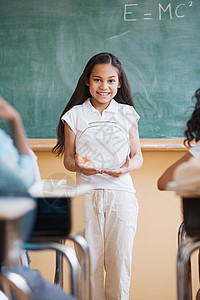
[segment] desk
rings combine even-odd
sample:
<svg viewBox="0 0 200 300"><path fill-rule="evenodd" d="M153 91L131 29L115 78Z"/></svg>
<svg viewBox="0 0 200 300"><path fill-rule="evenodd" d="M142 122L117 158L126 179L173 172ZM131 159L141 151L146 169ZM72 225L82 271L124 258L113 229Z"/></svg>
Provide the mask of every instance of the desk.
<svg viewBox="0 0 200 300"><path fill-rule="evenodd" d="M177 256L177 286L178 300L192 300L192 295L191 272L191 264L190 260L191 256L195 250L200 249L200 189L198 188L190 190L179 187L172 183L168 185L168 190L174 190L180 197L182 201L183 205L183 210L184 228L185 234L183 239L181 241L180 235L183 236L182 230L179 230L179 244ZM196 300L200 300L200 294L198 290L196 297ZM181 224L180 228L183 228Z"/></svg>

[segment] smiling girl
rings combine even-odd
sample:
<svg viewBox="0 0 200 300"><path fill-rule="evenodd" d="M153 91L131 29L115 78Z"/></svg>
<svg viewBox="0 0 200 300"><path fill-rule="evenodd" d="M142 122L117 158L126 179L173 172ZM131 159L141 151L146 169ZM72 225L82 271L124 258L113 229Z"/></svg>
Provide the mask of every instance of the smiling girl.
<svg viewBox="0 0 200 300"><path fill-rule="evenodd" d="M139 140L138 125L139 116L135 110L129 83L121 64L117 57L110 53L101 53L92 57L87 64L72 96L61 116L57 129L57 143L53 150L57 155L64 154L64 164L67 170L76 172L77 184L88 183L93 184L93 191L86 194L84 198L85 218L85 237L89 245L91 264L91 299L102 300L109 299L119 299L128 300L130 285L133 243L137 225L138 205L132 180L129 173L140 168L143 161ZM79 153L84 152L81 145L84 145L87 157ZM101 156L101 163L96 159ZM106 275L104 280L104 270Z"/></svg>

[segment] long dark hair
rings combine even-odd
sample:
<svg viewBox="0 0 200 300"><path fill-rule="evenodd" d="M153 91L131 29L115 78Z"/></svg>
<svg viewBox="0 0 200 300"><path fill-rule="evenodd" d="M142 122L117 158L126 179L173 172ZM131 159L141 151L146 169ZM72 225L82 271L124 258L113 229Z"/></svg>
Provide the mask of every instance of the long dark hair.
<svg viewBox="0 0 200 300"><path fill-rule="evenodd" d="M190 144L194 139L196 143L197 142L200 140L200 88L198 89L197 89L193 98L196 102L195 105L194 110L190 118L187 123L187 128L184 133L186 138L184 141L184 144L188 146L190 146Z"/></svg>
<svg viewBox="0 0 200 300"><path fill-rule="evenodd" d="M121 85L115 97L115 99L118 103L122 103L127 104L134 107L134 104L129 83L126 75L124 71L121 63L118 58L114 55L110 53L104 52L106 53L101 53L97 54L90 59L87 64L82 74L79 79L75 90L66 106L61 115L57 129L57 144L53 147L52 152L58 156L64 154L64 144L65 140L64 133L64 125L61 119L64 114L71 109L75 105L83 104L90 96L89 88L86 84L88 81L92 71L95 65L100 64L110 64L118 69L119 81Z"/></svg>

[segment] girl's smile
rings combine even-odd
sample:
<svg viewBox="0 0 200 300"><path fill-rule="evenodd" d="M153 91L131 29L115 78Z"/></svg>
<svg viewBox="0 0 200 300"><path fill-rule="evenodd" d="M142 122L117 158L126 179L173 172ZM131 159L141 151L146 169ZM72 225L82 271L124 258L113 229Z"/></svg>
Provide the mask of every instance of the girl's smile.
<svg viewBox="0 0 200 300"><path fill-rule="evenodd" d="M117 68L114 67L110 64L98 64L94 66L94 67L89 78L89 80L86 84L89 86L89 90L91 95L91 102L94 107L102 113L103 110L107 108L107 107L110 103L111 99L114 98L117 93L118 89L121 85L119 81L119 77Z"/></svg>

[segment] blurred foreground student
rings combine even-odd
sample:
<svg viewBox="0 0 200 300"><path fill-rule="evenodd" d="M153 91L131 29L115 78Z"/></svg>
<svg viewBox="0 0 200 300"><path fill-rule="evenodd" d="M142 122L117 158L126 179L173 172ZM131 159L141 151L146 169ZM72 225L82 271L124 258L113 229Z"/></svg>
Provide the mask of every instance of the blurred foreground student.
<svg viewBox="0 0 200 300"><path fill-rule="evenodd" d="M0 196L11 195L20 195L18 193L27 194L28 190L35 180L35 164L34 159L26 143L24 130L19 113L8 103L0 96L0 120L7 120L10 126L12 139L0 128ZM39 272L20 265L16 265L9 269L24 277L32 291L32 300L53 300L57 299L62 300L69 300L76 299L72 296L68 295L62 290L51 283L42 277Z"/></svg>
<svg viewBox="0 0 200 300"><path fill-rule="evenodd" d="M200 158L200 89L197 89L193 98L195 101L195 106L192 114L190 118L187 123L187 128L184 133L186 138L183 143L188 146L191 146L191 142L194 141L196 142L194 146L192 146L186 154L181 158L173 164L163 173L159 179L157 184L159 190L165 190L169 182L173 181L175 169L181 164L187 161L193 157Z"/></svg>

